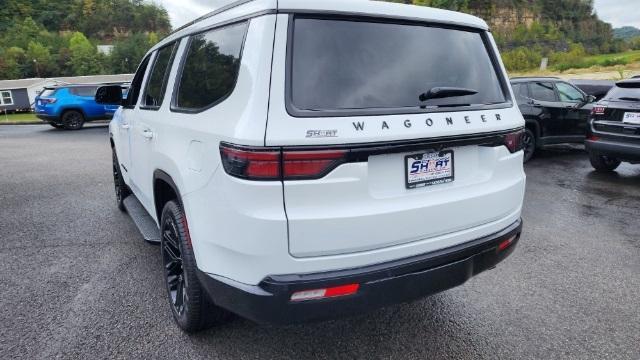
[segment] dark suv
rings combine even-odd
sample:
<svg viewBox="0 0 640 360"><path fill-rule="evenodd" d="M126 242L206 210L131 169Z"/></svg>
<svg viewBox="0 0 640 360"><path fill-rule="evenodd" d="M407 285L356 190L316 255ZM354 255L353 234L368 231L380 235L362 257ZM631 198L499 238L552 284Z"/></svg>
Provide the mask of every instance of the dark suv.
<svg viewBox="0 0 640 360"><path fill-rule="evenodd" d="M587 125L595 97L586 94L575 86L557 78L512 78L511 82L517 102L526 122L526 129L524 137L525 152L524 161L531 159L537 149L546 145L566 143L582 143L586 136Z"/></svg>
<svg viewBox="0 0 640 360"><path fill-rule="evenodd" d="M632 163L640 163L640 79L637 78L618 82L601 101L594 105L587 138L585 144L593 167L599 171L613 171L624 161Z"/></svg>

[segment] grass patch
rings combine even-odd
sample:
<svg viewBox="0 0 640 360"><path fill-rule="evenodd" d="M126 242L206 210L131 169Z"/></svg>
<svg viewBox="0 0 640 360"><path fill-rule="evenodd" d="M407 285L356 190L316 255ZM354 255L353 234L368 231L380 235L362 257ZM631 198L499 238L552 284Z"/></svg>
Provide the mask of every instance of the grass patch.
<svg viewBox="0 0 640 360"><path fill-rule="evenodd" d="M5 122L18 123L41 122L33 113L24 113L4 114L4 112L0 112L0 123Z"/></svg>
<svg viewBox="0 0 640 360"><path fill-rule="evenodd" d="M605 54L593 55L581 57L572 56L566 53L558 53L555 61L555 65L552 66L554 70L562 72L572 69L581 69L595 67L609 67L619 65L627 65L633 63L640 62L640 50L634 50L621 53Z"/></svg>

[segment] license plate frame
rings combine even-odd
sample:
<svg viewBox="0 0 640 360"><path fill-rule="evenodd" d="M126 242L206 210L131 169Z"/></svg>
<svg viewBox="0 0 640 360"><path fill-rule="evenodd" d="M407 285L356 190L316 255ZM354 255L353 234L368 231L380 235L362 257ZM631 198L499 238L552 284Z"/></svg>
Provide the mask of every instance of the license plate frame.
<svg viewBox="0 0 640 360"><path fill-rule="evenodd" d="M625 124L638 125L640 125L640 112L625 112L623 116L622 122Z"/></svg>
<svg viewBox="0 0 640 360"><path fill-rule="evenodd" d="M434 150L407 155L404 157L405 183L406 189L413 189L442 184L453 182L455 179L455 159L453 150L432 151ZM410 171L416 161L421 161L423 165L427 160L426 169L428 173L432 161L444 160L449 160L448 164L441 166L441 169L434 169L435 174L421 174L425 168L420 168L420 174L415 174L412 180ZM437 163L432 166L438 167Z"/></svg>

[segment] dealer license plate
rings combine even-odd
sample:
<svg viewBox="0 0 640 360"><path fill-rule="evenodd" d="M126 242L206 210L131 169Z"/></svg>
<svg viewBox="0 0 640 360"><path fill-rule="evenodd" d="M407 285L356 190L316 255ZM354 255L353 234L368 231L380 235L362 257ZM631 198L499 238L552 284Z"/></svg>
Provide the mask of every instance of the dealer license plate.
<svg viewBox="0 0 640 360"><path fill-rule="evenodd" d="M640 113L628 112L626 112L623 117L623 123L640 125Z"/></svg>
<svg viewBox="0 0 640 360"><path fill-rule="evenodd" d="M447 183L454 181L454 153L451 150L436 152L435 151L405 156L405 169L406 189L412 189L432 185Z"/></svg>

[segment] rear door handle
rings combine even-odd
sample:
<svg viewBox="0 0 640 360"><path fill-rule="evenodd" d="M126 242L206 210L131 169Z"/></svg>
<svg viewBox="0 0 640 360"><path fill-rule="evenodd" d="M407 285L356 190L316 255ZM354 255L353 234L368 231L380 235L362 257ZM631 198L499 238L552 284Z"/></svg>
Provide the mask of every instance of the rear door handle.
<svg viewBox="0 0 640 360"><path fill-rule="evenodd" d="M123 129L129 129L130 127L130 125L128 124L122 124L121 127Z"/></svg>
<svg viewBox="0 0 640 360"><path fill-rule="evenodd" d="M150 130L148 129L144 129L142 133L143 137L148 140L152 139L154 137L154 133Z"/></svg>

